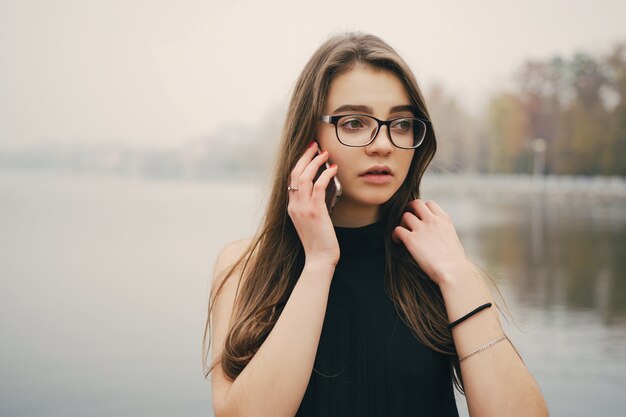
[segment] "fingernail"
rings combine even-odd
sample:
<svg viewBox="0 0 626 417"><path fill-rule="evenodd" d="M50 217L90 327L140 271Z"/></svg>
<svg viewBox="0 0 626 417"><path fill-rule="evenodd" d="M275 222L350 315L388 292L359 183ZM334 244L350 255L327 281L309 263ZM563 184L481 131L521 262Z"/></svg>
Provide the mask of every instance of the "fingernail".
<svg viewBox="0 0 626 417"><path fill-rule="evenodd" d="M338 165L336 163L332 163L334 164L331 164L329 168L334 168Z"/></svg>
<svg viewBox="0 0 626 417"><path fill-rule="evenodd" d="M311 148L315 143L315 141L311 141L309 145L308 144L308 148Z"/></svg>

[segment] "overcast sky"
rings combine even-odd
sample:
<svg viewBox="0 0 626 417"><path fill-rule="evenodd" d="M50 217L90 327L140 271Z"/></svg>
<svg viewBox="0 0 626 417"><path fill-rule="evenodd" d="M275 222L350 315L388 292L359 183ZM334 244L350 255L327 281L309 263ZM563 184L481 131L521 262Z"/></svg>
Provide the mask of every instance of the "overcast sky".
<svg viewBox="0 0 626 417"><path fill-rule="evenodd" d="M525 58L546 59L556 54L568 56L579 50L603 55L615 42L626 39L626 1L520 0L513 3L504 0L360 1L319 1L303 3L281 0L215 2L195 0L0 0L0 148L50 143L127 143L134 146L175 147L189 140L200 138L237 119L254 125L274 107L285 105L298 74L314 50L332 34L349 29L375 33L396 48L411 65L424 91L437 80L445 85L471 111L478 113L490 92L504 87Z"/></svg>

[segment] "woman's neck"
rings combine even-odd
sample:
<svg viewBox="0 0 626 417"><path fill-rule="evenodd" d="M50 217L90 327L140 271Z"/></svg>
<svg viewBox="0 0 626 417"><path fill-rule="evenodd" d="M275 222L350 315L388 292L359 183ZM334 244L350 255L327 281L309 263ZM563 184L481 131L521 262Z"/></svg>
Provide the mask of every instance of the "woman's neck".
<svg viewBox="0 0 626 417"><path fill-rule="evenodd" d="M379 217L380 206L358 206L347 204L347 201L343 201L341 205L338 202L332 213L331 218L333 225L337 227L348 227L352 228L365 226L377 222Z"/></svg>

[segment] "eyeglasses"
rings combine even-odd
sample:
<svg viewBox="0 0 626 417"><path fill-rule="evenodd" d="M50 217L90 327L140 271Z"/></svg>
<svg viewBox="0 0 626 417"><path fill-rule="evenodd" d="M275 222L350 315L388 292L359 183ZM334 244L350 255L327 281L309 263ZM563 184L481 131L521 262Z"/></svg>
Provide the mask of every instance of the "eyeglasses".
<svg viewBox="0 0 626 417"><path fill-rule="evenodd" d="M404 117L383 121L372 116L359 114L353 114L349 115L327 115L321 116L320 121L335 125L336 135L340 143L346 146L357 147L361 147L366 146L373 142L382 126L387 126L390 139L393 145L402 149L413 149L419 147L424 140L429 120L415 117Z"/></svg>

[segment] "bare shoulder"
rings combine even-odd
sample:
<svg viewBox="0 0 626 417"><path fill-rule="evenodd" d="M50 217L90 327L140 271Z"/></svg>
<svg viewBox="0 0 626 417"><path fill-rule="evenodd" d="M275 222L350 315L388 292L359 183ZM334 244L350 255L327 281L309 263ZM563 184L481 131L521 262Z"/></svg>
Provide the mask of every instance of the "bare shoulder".
<svg viewBox="0 0 626 417"><path fill-rule="evenodd" d="M225 266L229 266L233 264L241 255L250 244L253 238L251 237L246 238L230 242L225 245L218 256L217 263Z"/></svg>
<svg viewBox="0 0 626 417"><path fill-rule="evenodd" d="M215 264L213 284L218 284L226 277L225 274L235 263L252 242L253 236L239 240L230 242L223 247L218 256Z"/></svg>

